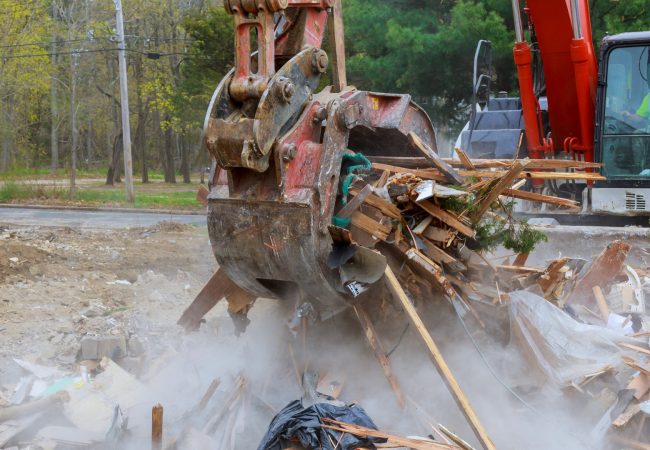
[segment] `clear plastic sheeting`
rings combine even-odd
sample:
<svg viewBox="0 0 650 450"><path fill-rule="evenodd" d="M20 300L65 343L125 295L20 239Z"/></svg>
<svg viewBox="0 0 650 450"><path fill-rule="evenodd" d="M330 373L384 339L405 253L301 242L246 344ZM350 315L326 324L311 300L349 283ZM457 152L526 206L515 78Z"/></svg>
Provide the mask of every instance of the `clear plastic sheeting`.
<svg viewBox="0 0 650 450"><path fill-rule="evenodd" d="M622 360L622 350L615 343L624 340L621 332L598 326L580 323L542 297L526 291L511 292L510 311L511 337L524 352L532 356L546 375L555 382L563 386L581 378L598 372L608 367L620 364Z"/></svg>

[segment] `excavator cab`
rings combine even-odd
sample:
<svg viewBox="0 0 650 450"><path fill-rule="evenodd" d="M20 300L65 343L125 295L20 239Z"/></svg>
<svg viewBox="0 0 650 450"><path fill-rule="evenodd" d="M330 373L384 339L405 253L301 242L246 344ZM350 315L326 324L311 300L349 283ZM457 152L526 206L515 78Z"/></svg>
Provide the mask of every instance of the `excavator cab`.
<svg viewBox="0 0 650 450"><path fill-rule="evenodd" d="M650 112L648 106L650 95L650 82L648 77L650 64L650 32L629 33L605 38L601 49L600 90L597 112L600 116L596 126L596 148L600 150L600 162L604 163L603 174L607 176L609 187L635 187L650 180Z"/></svg>

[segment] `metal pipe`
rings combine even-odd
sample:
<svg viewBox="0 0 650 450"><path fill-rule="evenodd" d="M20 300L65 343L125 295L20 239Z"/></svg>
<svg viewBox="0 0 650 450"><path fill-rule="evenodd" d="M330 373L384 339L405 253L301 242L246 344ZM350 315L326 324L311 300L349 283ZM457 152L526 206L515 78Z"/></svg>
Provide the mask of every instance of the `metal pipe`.
<svg viewBox="0 0 650 450"><path fill-rule="evenodd" d="M520 5L519 0L512 0L513 15L514 21L514 25L516 41L517 43L524 42L524 35L521 14Z"/></svg>
<svg viewBox="0 0 650 450"><path fill-rule="evenodd" d="M579 0L571 0L571 9L572 21L573 35L574 39L582 39L583 37L580 10L578 3Z"/></svg>

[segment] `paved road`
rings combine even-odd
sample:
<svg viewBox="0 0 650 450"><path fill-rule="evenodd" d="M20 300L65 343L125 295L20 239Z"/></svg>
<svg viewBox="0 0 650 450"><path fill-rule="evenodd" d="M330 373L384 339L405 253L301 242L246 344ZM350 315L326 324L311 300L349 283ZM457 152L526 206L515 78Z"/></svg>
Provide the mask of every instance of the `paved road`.
<svg viewBox="0 0 650 450"><path fill-rule="evenodd" d="M137 227L150 227L162 221L172 221L184 224L206 225L206 217L202 215L187 215L183 214L128 212L102 211L66 210L0 207L0 225L37 226L67 226L75 228L108 229L115 229Z"/></svg>

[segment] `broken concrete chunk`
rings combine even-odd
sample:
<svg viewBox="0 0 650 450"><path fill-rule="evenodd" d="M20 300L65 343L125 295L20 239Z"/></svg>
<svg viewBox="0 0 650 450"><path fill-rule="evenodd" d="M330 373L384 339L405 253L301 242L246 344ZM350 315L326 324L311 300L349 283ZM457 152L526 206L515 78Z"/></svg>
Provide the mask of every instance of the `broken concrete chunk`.
<svg viewBox="0 0 650 450"><path fill-rule="evenodd" d="M112 359L119 359L125 357L127 354L126 340L124 336L108 336L104 337L84 337L81 341L81 360L99 360L105 357Z"/></svg>

